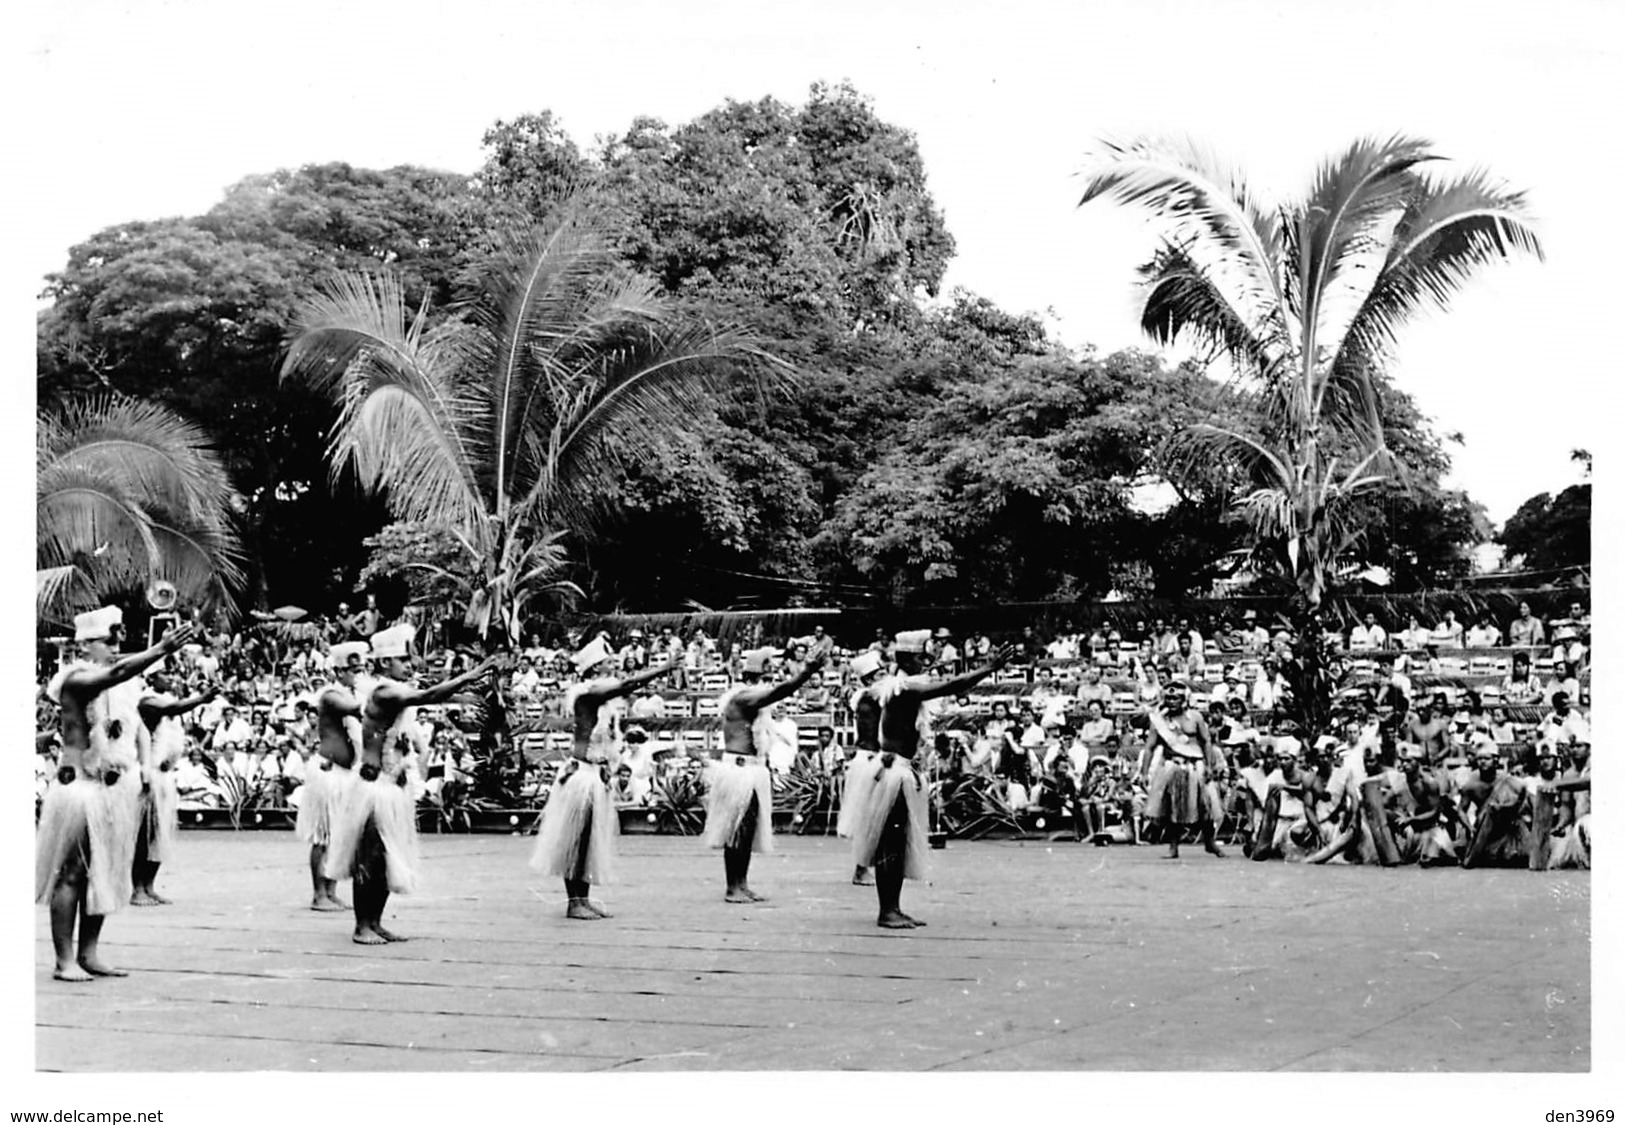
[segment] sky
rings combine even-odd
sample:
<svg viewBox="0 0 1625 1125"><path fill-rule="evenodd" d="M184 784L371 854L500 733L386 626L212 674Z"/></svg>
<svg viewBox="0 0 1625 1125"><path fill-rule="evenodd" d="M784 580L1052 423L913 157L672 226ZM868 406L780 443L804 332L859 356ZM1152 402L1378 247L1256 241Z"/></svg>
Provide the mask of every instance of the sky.
<svg viewBox="0 0 1625 1125"><path fill-rule="evenodd" d="M42 97L30 122L42 205L10 249L32 285L64 264L69 246L113 222L203 212L243 175L329 159L376 167L407 163L467 172L479 165L481 133L498 119L551 108L579 143L622 130L640 113L679 124L729 99L803 101L811 82L850 80L887 120L916 132L932 190L959 245L947 278L1014 311L1046 311L1059 338L1074 346L1149 346L1136 327L1133 271L1154 243L1140 215L1102 201L1080 210L1076 173L1098 139L1178 132L1195 137L1243 168L1267 198L1301 193L1319 161L1362 134L1423 136L1464 167L1478 163L1529 195L1548 258L1489 269L1439 314L1406 331L1393 374L1445 433L1461 433L1451 484L1468 489L1499 523L1535 491L1556 491L1580 478L1569 451L1601 445L1601 415L1585 408L1597 363L1595 327L1611 322L1611 260L1595 252L1597 186L1619 163L1604 108L1619 92L1621 17L1607 3L1551 3L1532 21L1528 6L1439 3L1300 4L1147 2L1133 5L834 2L774 9L761 3L536 3L468 0L453 7L301 0L264 5L94 0L54 4L34 16L25 60Z"/></svg>

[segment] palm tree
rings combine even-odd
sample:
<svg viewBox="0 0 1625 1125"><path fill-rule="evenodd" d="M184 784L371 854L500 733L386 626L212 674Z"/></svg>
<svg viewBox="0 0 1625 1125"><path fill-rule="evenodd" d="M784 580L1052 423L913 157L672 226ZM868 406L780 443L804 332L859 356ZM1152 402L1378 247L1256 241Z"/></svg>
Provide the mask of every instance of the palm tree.
<svg viewBox="0 0 1625 1125"><path fill-rule="evenodd" d="M500 249L454 318L432 324L427 306L408 310L399 281L389 274L341 276L302 310L283 370L332 394L341 408L328 453L334 475L350 467L364 488L383 493L397 520L450 527L467 553L472 581L445 574L468 590L465 622L485 637L494 626L517 644L525 610L539 597L575 590L558 577L565 562L561 536L588 534L606 516L611 484L628 465L650 454L660 434L693 418L740 385L768 386L784 369L745 333L684 317L653 283L626 270L615 257L604 229L578 205L566 204L538 233Z"/></svg>
<svg viewBox="0 0 1625 1125"><path fill-rule="evenodd" d="M1377 386L1403 326L1424 310L1447 308L1450 297L1483 267L1521 252L1544 257L1521 193L1510 191L1479 170L1445 178L1423 175L1423 166L1440 159L1425 141L1399 136L1386 140L1360 139L1320 167L1306 198L1275 207L1265 206L1240 176L1192 145L1160 140L1106 145L1085 171L1082 205L1102 197L1145 210L1163 227L1163 243L1141 273L1146 286L1141 326L1159 344L1186 337L1228 361L1256 430L1200 424L1183 433L1170 449L1173 466L1219 461L1236 466L1251 489L1238 503L1257 549L1296 590L1304 643L1319 652L1318 612L1340 555L1359 535L1355 509L1362 496L1403 481L1404 470L1385 447Z"/></svg>
<svg viewBox="0 0 1625 1125"><path fill-rule="evenodd" d="M104 395L69 402L38 414L36 451L37 545L36 611L43 617L84 608L161 578L174 584L183 598L207 606L223 602L242 584L241 547L230 516L242 503L200 428L155 403Z"/></svg>

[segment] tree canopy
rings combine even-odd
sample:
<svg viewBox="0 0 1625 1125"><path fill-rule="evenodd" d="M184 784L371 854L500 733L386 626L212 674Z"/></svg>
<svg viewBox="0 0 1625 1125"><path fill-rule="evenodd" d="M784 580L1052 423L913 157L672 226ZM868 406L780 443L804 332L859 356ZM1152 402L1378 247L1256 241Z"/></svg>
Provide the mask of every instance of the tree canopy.
<svg viewBox="0 0 1625 1125"><path fill-rule="evenodd" d="M422 315L425 336L473 323L477 307L464 298L511 255L514 231L556 222L562 192L590 211L615 268L644 279L648 295L695 323L734 324L796 372L793 394L716 400L656 431L611 430L602 437L619 470L597 478L602 518L567 539L565 571L597 611L1060 599L1119 593L1172 598L1202 594L1242 562L1247 530L1227 504L1243 481L1230 466L1178 467L1164 456L1169 435L1203 419L1262 436L1261 414L1194 364L1170 369L1148 353L1072 350L1049 338L1039 318L941 285L955 247L914 138L849 87L818 84L803 104L730 101L680 125L636 117L623 132L581 145L548 110L494 123L484 136L484 162L470 176L409 166L375 171L337 163L271 171L233 184L205 215L127 222L90 235L50 280L38 328L38 382L42 405L105 390L165 407L202 430L240 494L246 603L322 606L387 581L389 559L445 560L443 534L414 521L385 531L403 513L359 486L353 467L330 476L324 456L345 407L305 381L278 379L290 327L336 276L391 281L404 314ZM1376 397L1403 478L1363 499L1347 515L1357 532L1345 562L1386 565L1405 587L1452 577L1489 529L1470 498L1441 489L1447 445L1401 390L1377 380ZM433 580L399 581L398 597L437 596Z"/></svg>

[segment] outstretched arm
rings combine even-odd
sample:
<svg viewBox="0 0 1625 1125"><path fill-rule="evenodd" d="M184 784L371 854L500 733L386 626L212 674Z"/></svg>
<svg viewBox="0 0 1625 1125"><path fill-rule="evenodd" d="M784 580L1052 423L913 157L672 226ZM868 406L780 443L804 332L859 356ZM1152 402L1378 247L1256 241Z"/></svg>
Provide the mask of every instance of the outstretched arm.
<svg viewBox="0 0 1625 1125"><path fill-rule="evenodd" d="M957 677L908 690L924 699L960 694L1007 663L1020 651L1018 645L1006 644L999 648L988 663L976 669Z"/></svg>
<svg viewBox="0 0 1625 1125"><path fill-rule="evenodd" d="M181 715L207 702L220 694L220 689L215 687L197 695L186 699L165 703L153 698L143 699L139 705L144 717L150 716L154 719Z"/></svg>
<svg viewBox="0 0 1625 1125"><path fill-rule="evenodd" d="M191 640L197 631L197 626L190 623L169 631L152 648L125 657L106 667L84 668L72 675L64 685L65 689L94 695L132 678L164 657L176 651Z"/></svg>
<svg viewBox="0 0 1625 1125"><path fill-rule="evenodd" d="M652 667L619 680L612 687L602 691L591 694L601 701L607 701L615 698L629 695L643 685L661 677L679 667L682 662L681 656L673 656L663 665Z"/></svg>
<svg viewBox="0 0 1625 1125"><path fill-rule="evenodd" d="M467 671L428 688L418 689L403 688L397 694L397 698L403 701L402 706L412 706L442 703L479 679L495 667L505 671L512 667L513 661L511 655L491 655Z"/></svg>
<svg viewBox="0 0 1625 1125"><path fill-rule="evenodd" d="M795 676L759 694L752 693L744 698L747 704L758 709L763 709L792 695L809 680L813 672L818 670L823 666L825 658L823 653L813 655Z"/></svg>

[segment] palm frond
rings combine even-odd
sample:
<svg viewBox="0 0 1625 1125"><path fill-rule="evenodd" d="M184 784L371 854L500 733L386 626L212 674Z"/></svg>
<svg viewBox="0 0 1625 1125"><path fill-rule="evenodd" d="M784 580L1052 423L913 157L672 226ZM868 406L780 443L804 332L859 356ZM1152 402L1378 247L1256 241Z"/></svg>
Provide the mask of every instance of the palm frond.
<svg viewBox="0 0 1625 1125"><path fill-rule="evenodd" d="M591 527L603 513L603 474L620 472L628 461L651 448L655 437L683 419L693 418L746 387L764 393L794 380L790 367L762 349L751 334L739 329L714 329L697 321L659 332L649 329L630 333L601 353L598 362L560 406L556 422L545 438L546 448L537 482L520 508L528 517L559 528ZM613 445L605 439L612 435L618 439Z"/></svg>
<svg viewBox="0 0 1625 1125"><path fill-rule="evenodd" d="M1185 236L1193 236L1202 250L1196 255L1209 270L1222 270L1224 286L1236 295L1234 303L1242 320L1256 329L1273 311L1287 307L1276 265L1280 257L1281 226L1278 215L1260 205L1241 176L1188 140L1144 139L1128 143L1104 142L1099 153L1090 158L1081 174L1085 184L1080 206L1102 197L1140 208Z"/></svg>
<svg viewBox="0 0 1625 1125"><path fill-rule="evenodd" d="M391 275L339 274L302 307L282 370L283 379L298 378L331 395L341 407L328 448L334 478L349 464L364 488L383 493L392 511L403 519L438 519L455 524L473 539L482 537L485 510L475 472L481 453L476 432L480 406L459 378L467 335L455 325L429 330L424 309L409 315L400 282Z"/></svg>
<svg viewBox="0 0 1625 1125"><path fill-rule="evenodd" d="M1360 365L1379 366L1395 340L1398 330L1423 309L1445 309L1454 293L1486 266L1522 253L1544 260L1544 249L1532 226L1524 193L1509 191L1479 169L1450 181L1421 183L1412 195L1394 229L1382 269L1352 322L1334 361L1340 367Z"/></svg>
<svg viewBox="0 0 1625 1125"><path fill-rule="evenodd" d="M1163 445L1162 454L1172 475L1192 475L1217 463L1229 462L1234 465L1254 484L1266 488L1289 489L1296 478L1292 468L1279 450L1273 450L1257 439L1231 429L1200 422L1171 436Z"/></svg>
<svg viewBox="0 0 1625 1125"><path fill-rule="evenodd" d="M76 566L70 564L36 569L36 616L43 621L52 610L67 603L69 587L80 572Z"/></svg>
<svg viewBox="0 0 1625 1125"><path fill-rule="evenodd" d="M1141 315L1141 329L1159 344L1169 345L1184 334L1194 335L1205 344L1228 355L1239 374L1267 377L1281 355L1276 331L1263 339L1232 305L1226 293L1183 247L1166 242L1149 263L1141 268L1141 277L1146 289ZM1279 328L1272 322L1267 328Z"/></svg>

